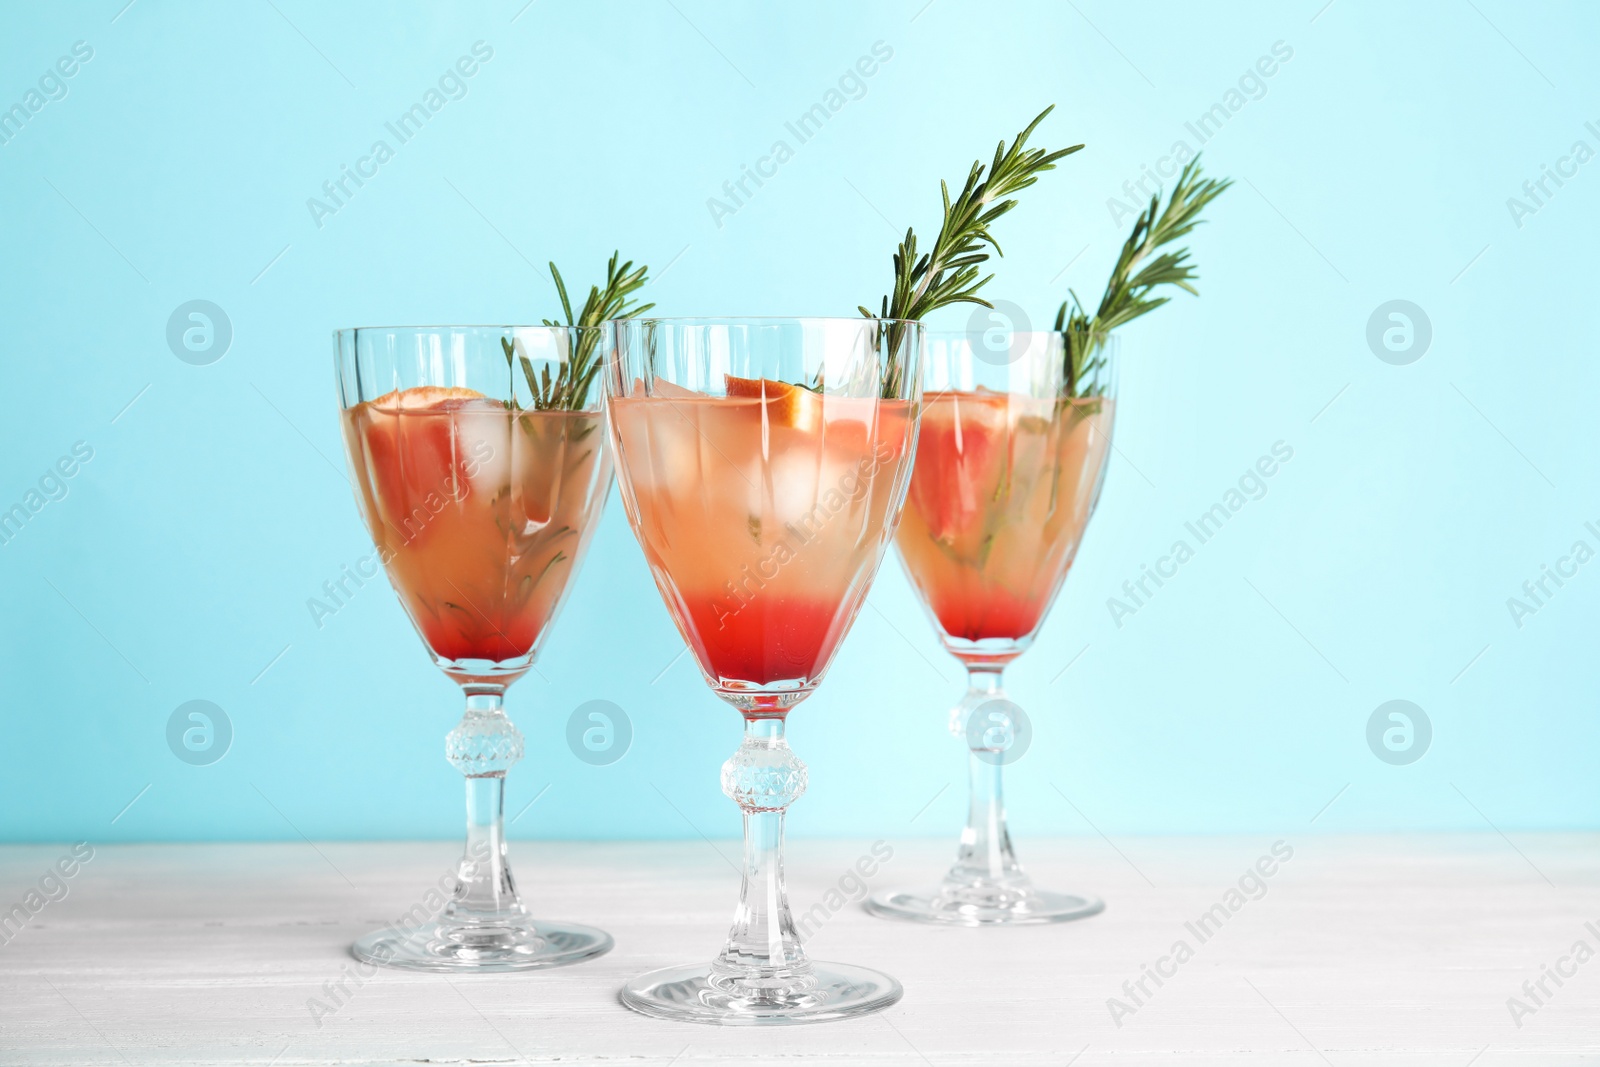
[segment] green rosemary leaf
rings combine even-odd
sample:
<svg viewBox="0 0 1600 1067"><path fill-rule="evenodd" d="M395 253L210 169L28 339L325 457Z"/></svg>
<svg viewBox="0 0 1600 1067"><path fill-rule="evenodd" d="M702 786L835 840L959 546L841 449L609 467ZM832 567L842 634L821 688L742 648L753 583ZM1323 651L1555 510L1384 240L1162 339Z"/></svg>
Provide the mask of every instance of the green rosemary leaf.
<svg viewBox="0 0 1600 1067"><path fill-rule="evenodd" d="M1186 249L1156 254L1156 250L1189 234L1201 222L1200 211L1232 184L1231 180L1203 179L1198 154L1180 173L1163 210L1158 192L1138 218L1120 253L1098 307L1091 316L1072 289L1058 310L1054 329L1066 333L1065 388L1069 396L1095 396L1104 392L1097 373L1106 366L1101 352L1111 331L1171 301L1169 295L1151 296L1159 286L1173 286L1198 296L1193 283L1197 276Z"/></svg>
<svg viewBox="0 0 1600 1067"><path fill-rule="evenodd" d="M604 288L593 285L579 313L575 316L562 276L553 261L549 266L566 321L542 320L545 326L583 327L567 360L561 363L553 376L547 363L536 383L530 364L525 366L535 410L583 410L600 366L597 356L598 334L594 329L611 319L639 315L655 307L654 303L630 304L630 297L648 282L648 268L642 264L635 270L631 260L618 266L620 253L614 252L608 263ZM510 363L512 346L509 341L503 341Z"/></svg>
<svg viewBox="0 0 1600 1067"><path fill-rule="evenodd" d="M528 383L531 393L537 391L534 381L534 376L532 364L525 354L519 356L519 360L524 376Z"/></svg>
<svg viewBox="0 0 1600 1067"><path fill-rule="evenodd" d="M562 307L567 320L567 325L573 325L573 319L570 302L561 276L554 262L550 261L548 265L554 280Z"/></svg>
<svg viewBox="0 0 1600 1067"><path fill-rule="evenodd" d="M993 277L979 273L978 265L988 260L990 248L997 255L1002 254L990 227L1018 203L1010 197L1035 183L1039 175L1054 168L1055 162L1085 147L1081 144L1051 152L1025 147L1028 138L1053 108L1051 104L1021 131L1009 145L1001 139L987 170L981 160L973 162L959 193L952 196L947 182L941 181L942 224L930 250L919 256L916 234L909 227L893 257L894 281L891 292L883 297L879 318L919 320L940 307L957 303L990 304L977 294ZM884 396L899 392L899 366L893 363L885 373ZM899 323L891 323L887 338L892 360L899 354L901 329ZM859 308L866 317L874 317L864 306Z"/></svg>

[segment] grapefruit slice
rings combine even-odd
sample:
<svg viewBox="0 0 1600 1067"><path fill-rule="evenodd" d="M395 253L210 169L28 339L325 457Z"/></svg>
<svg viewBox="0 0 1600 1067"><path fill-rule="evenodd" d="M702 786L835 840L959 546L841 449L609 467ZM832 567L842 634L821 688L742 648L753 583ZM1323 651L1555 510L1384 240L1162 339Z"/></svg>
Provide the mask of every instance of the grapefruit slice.
<svg viewBox="0 0 1600 1067"><path fill-rule="evenodd" d="M728 397L762 399L766 415L770 423L806 431L819 431L823 422L823 397L803 387L768 379L749 379L725 374L725 389Z"/></svg>
<svg viewBox="0 0 1600 1067"><path fill-rule="evenodd" d="M458 438L455 411L478 400L496 404L474 389L426 386L394 391L369 402L360 426L371 484L383 520L408 540L421 535L440 499L458 497L465 489L467 456Z"/></svg>
<svg viewBox="0 0 1600 1067"><path fill-rule="evenodd" d="M421 386L392 391L369 402L373 408L385 411L416 411L443 405L451 401L486 399L485 395L471 388L458 387Z"/></svg>
<svg viewBox="0 0 1600 1067"><path fill-rule="evenodd" d="M981 529L1001 484L1009 442L1008 393L954 391L931 394L925 402L908 502L924 519L934 540L953 546L965 536L975 536Z"/></svg>

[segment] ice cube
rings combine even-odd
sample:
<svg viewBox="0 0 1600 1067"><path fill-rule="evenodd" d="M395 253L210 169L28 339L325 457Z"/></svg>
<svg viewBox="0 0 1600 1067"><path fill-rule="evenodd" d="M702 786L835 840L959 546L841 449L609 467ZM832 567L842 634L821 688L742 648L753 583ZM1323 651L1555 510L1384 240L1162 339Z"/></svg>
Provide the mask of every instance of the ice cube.
<svg viewBox="0 0 1600 1067"><path fill-rule="evenodd" d="M464 403L453 412L455 460L459 469L467 473L471 492L493 496L509 488L513 470L511 434L514 428L512 413L497 401Z"/></svg>

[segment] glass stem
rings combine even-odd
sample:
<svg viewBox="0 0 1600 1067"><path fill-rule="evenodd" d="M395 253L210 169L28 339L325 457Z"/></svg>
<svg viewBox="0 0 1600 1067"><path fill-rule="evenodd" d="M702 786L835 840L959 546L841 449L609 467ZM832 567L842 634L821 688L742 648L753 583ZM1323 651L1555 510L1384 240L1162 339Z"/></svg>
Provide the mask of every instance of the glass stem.
<svg viewBox="0 0 1600 1067"><path fill-rule="evenodd" d="M465 924L488 924L526 917L508 863L503 816L505 774L522 756L522 736L503 711L504 687L496 686L468 686L463 719L446 739L447 757L465 776L467 820L466 847L460 863L454 894L442 917L444 921Z"/></svg>
<svg viewBox="0 0 1600 1067"><path fill-rule="evenodd" d="M958 733L969 747L969 817L961 838L957 859L946 881L965 886L1003 886L1019 884L1026 878L1015 857L1006 824L1002 782L1003 763L981 748L982 727L972 724L971 717L989 701L1005 699L1000 667L975 667L969 669L969 690L960 707L964 712Z"/></svg>
<svg viewBox="0 0 1600 1067"><path fill-rule="evenodd" d="M809 979L811 968L797 935L787 899L783 867L783 833L786 807L806 791L806 767L790 750L784 738L783 718L747 718L744 740L739 750L723 765L722 790L741 807L744 814L744 867L739 901L726 945L712 965L712 982L737 985L746 993L790 993Z"/></svg>

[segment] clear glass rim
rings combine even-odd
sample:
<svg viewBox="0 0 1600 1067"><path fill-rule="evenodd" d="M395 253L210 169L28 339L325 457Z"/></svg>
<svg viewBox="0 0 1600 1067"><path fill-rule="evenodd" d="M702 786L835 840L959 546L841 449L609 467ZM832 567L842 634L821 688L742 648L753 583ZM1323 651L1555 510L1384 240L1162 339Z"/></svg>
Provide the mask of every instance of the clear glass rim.
<svg viewBox="0 0 1600 1067"><path fill-rule="evenodd" d="M857 316L695 316L673 317L644 316L612 319L610 323L631 325L640 324L679 325L683 326L817 324L828 324L832 323L864 325L878 323L905 325L914 325L926 331L926 327L921 320Z"/></svg>
<svg viewBox="0 0 1600 1067"><path fill-rule="evenodd" d="M421 324L369 325L336 328L333 332L334 337L345 337L363 333L490 330L539 331L601 331L609 325L636 324L684 325L689 326L738 325L825 324L832 323L865 325L876 323L917 326L930 336L935 334L964 335L962 331L929 331L922 320L856 316L701 316L667 317L645 316L615 318L595 326L582 326L499 323Z"/></svg>
<svg viewBox="0 0 1600 1067"><path fill-rule="evenodd" d="M986 331L939 329L929 329L924 327L924 335L928 341L946 341L969 340L976 335L981 335ZM1051 330L1030 330L1028 331L1007 331L1007 336L1020 337L1039 337L1057 339L1064 339L1067 331ZM1103 343L1107 345L1119 343L1121 337L1113 331L1105 335Z"/></svg>
<svg viewBox="0 0 1600 1067"><path fill-rule="evenodd" d="M478 324L438 324L362 326L337 328L333 332L334 338L342 338L364 333L383 333L497 330L504 331L534 331L565 332L572 331L597 332L604 329L605 324L594 326L572 326L562 325L548 326L541 324L506 324L482 323Z"/></svg>

